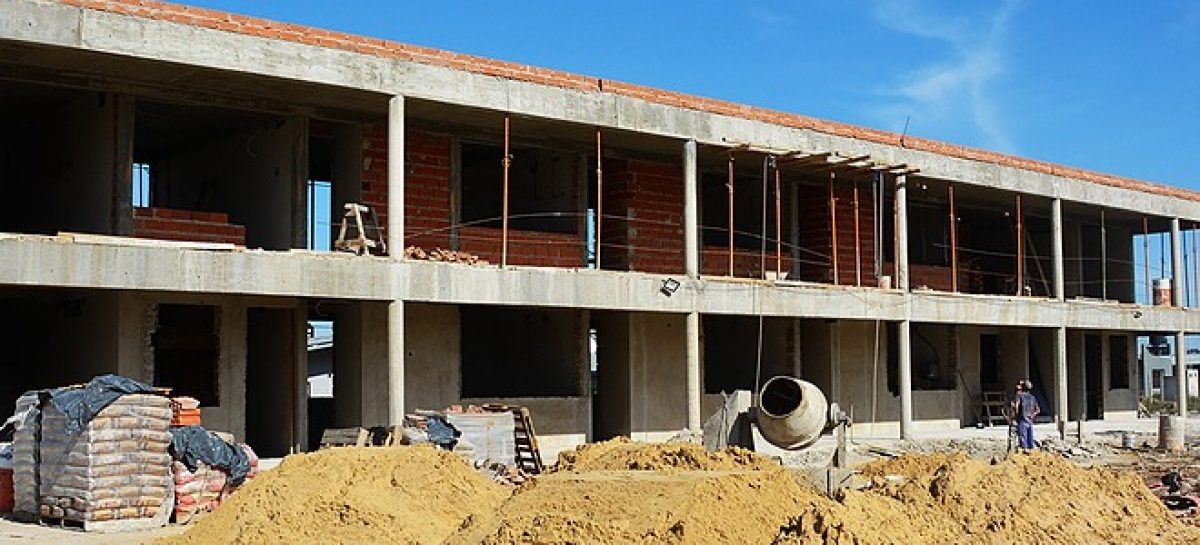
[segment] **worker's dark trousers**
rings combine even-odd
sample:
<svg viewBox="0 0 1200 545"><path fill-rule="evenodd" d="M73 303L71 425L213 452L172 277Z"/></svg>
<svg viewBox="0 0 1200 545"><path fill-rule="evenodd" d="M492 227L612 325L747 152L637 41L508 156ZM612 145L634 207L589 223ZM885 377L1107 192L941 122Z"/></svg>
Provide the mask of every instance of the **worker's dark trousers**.
<svg viewBox="0 0 1200 545"><path fill-rule="evenodd" d="M1033 431L1032 423L1024 420L1017 421L1017 429L1019 441L1021 448L1029 450L1034 448Z"/></svg>

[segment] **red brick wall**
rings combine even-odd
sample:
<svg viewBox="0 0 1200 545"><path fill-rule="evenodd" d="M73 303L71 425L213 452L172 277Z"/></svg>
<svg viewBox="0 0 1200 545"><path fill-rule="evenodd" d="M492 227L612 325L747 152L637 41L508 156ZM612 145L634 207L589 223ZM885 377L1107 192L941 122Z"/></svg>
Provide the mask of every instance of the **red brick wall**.
<svg viewBox="0 0 1200 545"><path fill-rule="evenodd" d="M939 291L951 292L953 287L951 269L947 266L939 266L910 263L909 268L909 286L913 289L924 287ZM980 272L971 268L959 266L959 293L982 293L983 288L982 283L983 279ZM885 274L893 276L892 285L895 286L894 268L893 263L889 261L884 266Z"/></svg>
<svg viewBox="0 0 1200 545"><path fill-rule="evenodd" d="M832 258L823 256L832 256L832 230L828 187L824 186L813 186L801 185L798 208L800 232L800 247L817 252L822 256L801 250L800 277L805 280L832 283ZM842 285L854 285L856 281L854 224L855 216L852 181L836 181L834 187L834 196L836 205L838 276L838 282ZM877 286L874 270L875 251L874 244L874 207L869 183L858 182L859 196L858 215L862 286Z"/></svg>
<svg viewBox="0 0 1200 545"><path fill-rule="evenodd" d="M405 142L406 167L405 182L405 227L406 245L427 248L450 248L450 230L451 140L448 136L423 132L407 131Z"/></svg>
<svg viewBox="0 0 1200 545"><path fill-rule="evenodd" d="M228 214L221 213L190 211L165 208L134 208L134 236L162 240L227 243L245 246L245 226L229 224Z"/></svg>
<svg viewBox="0 0 1200 545"><path fill-rule="evenodd" d="M578 235L569 234L529 231L510 229L508 244L508 265L545 266L571 268L584 267L585 252L584 243ZM459 232L459 250L475 254L492 263L501 263L502 233L500 229L485 227L471 226L461 228Z"/></svg>
<svg viewBox="0 0 1200 545"><path fill-rule="evenodd" d="M639 160L623 160L614 165L614 178L619 181L620 195L612 205L606 197L604 214L612 217L604 222L606 243L611 235L623 243L625 269L642 272L677 274L684 272L683 195L682 166L677 164L651 162ZM610 176L606 171L606 183Z"/></svg>

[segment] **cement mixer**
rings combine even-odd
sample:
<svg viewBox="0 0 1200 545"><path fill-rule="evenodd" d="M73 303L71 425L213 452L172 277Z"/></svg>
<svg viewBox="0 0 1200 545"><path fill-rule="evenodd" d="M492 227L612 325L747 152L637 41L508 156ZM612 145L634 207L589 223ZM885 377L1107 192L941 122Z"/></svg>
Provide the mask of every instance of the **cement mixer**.
<svg viewBox="0 0 1200 545"><path fill-rule="evenodd" d="M787 376L774 376L762 386L753 419L764 439L783 450L799 450L809 447L819 439L822 434L840 426L849 425L850 420L836 403L830 404L821 390L810 382Z"/></svg>
<svg viewBox="0 0 1200 545"><path fill-rule="evenodd" d="M726 398L726 404L705 424L705 446L713 450L732 445L762 451L764 445L756 445L755 428L763 440L780 449L791 451L803 450L814 445L825 432L833 431L837 444L831 466L840 467L846 463L845 430L852 422L836 403L830 404L823 392L814 384L794 377L780 375L766 380L759 392L756 404L748 391L739 391Z"/></svg>

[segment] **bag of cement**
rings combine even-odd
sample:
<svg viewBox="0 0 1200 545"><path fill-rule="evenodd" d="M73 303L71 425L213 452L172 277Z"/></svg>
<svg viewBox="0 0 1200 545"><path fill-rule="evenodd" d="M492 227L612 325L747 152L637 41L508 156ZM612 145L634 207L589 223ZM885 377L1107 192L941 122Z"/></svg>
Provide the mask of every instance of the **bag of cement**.
<svg viewBox="0 0 1200 545"><path fill-rule="evenodd" d="M473 448L468 459L479 464L493 462L508 465L515 465L515 439L514 435L515 425L512 413L508 412L486 413L450 413L445 415L446 419L461 432L461 440L469 442Z"/></svg>

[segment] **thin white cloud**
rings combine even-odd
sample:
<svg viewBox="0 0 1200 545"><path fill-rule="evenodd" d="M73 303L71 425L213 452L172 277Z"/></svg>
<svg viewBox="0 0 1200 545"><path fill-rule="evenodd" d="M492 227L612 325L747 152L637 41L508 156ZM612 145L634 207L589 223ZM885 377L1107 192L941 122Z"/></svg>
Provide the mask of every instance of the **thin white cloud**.
<svg viewBox="0 0 1200 545"><path fill-rule="evenodd" d="M1015 146L992 94L992 84L1006 72L1006 43L1008 26L1021 5L1018 0L1007 0L982 22L969 17L932 14L912 0L881 0L875 3L873 13L875 20L884 27L919 38L939 42L947 46L947 58L935 60L898 77L896 81L879 92L885 99L869 108L871 114L887 125L894 126L911 115L914 129L921 133L921 126L979 133L986 147L1015 153Z"/></svg>

